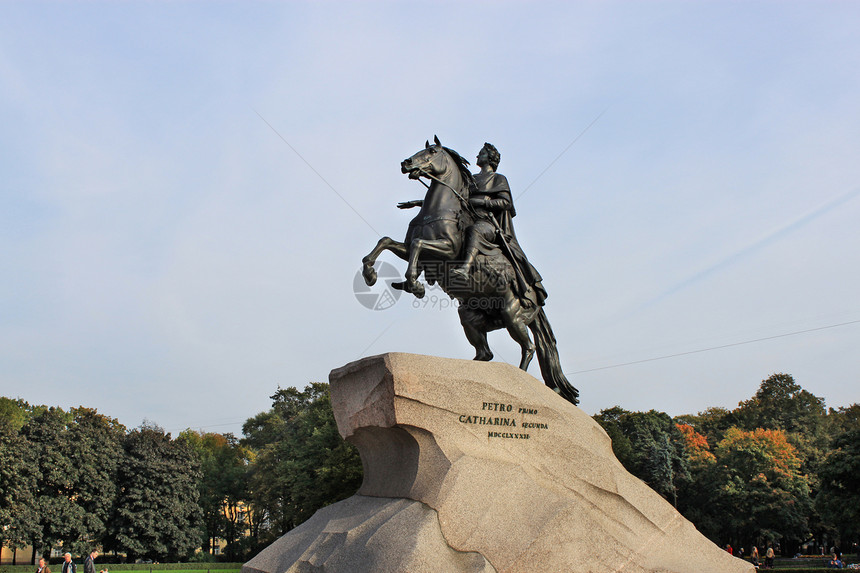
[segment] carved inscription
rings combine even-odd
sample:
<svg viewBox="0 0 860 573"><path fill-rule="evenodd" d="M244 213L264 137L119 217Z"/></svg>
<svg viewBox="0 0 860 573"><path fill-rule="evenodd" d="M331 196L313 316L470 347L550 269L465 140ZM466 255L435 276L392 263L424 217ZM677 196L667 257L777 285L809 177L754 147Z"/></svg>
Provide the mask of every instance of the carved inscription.
<svg viewBox="0 0 860 573"><path fill-rule="evenodd" d="M459 415L459 422L465 424L472 424L484 426L496 426L496 428L488 431L488 439L492 438L529 440L532 434L523 432L523 430L549 430L549 425L534 418L539 415L538 409L534 408L509 404L490 402L482 402L480 412ZM502 431L497 427L504 427L507 429Z"/></svg>

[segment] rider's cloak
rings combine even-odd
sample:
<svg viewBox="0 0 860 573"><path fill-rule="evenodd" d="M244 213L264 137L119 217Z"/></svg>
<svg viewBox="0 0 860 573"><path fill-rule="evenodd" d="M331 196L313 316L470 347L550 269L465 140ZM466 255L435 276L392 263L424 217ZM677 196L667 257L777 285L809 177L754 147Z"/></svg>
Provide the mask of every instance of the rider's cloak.
<svg viewBox="0 0 860 573"><path fill-rule="evenodd" d="M475 185L470 194L470 198L485 198L491 202L485 209L477 208L478 215L491 211L494 215L510 249L515 263L523 273L526 283L534 289L538 304L542 306L547 295L542 283L542 278L540 274L527 258L519 244L513 226L512 219L516 213L509 184L505 176L495 172L487 173L481 172L474 175ZM502 253L508 256L503 247Z"/></svg>

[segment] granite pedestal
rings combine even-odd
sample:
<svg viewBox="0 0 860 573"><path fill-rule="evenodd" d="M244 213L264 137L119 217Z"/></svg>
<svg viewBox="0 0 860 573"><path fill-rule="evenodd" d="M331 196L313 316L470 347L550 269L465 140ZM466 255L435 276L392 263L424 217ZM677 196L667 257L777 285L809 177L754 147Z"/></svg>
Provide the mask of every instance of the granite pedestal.
<svg viewBox="0 0 860 573"><path fill-rule="evenodd" d="M664 499L623 468L613 454L609 437L589 415L561 398L531 375L509 365L394 353L362 359L335 370L330 375L332 403L340 434L359 448L364 467L364 484L355 496L325 508L270 546L243 567L243 573L373 572L507 572L746 573L754 570L748 563L729 555L704 537Z"/></svg>

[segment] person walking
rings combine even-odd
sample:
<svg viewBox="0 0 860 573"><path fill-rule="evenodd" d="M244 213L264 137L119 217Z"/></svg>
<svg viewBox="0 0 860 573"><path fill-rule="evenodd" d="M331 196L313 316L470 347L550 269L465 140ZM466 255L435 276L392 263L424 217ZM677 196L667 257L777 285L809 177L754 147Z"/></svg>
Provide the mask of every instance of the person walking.
<svg viewBox="0 0 860 573"><path fill-rule="evenodd" d="M62 568L62 573L76 573L76 565L72 559L71 553L64 553L64 562Z"/></svg>
<svg viewBox="0 0 860 573"><path fill-rule="evenodd" d="M95 558L97 558L99 554L97 550L92 550L86 558L84 562L84 573L96 573L94 563Z"/></svg>
<svg viewBox="0 0 860 573"><path fill-rule="evenodd" d="M51 573L50 569L44 558L43 557L39 559L38 566L35 573Z"/></svg>

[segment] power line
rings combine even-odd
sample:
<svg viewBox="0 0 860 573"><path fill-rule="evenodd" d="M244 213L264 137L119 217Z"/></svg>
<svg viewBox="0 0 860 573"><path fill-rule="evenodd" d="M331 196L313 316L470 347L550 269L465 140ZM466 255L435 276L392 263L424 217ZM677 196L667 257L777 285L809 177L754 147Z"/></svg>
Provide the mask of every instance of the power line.
<svg viewBox="0 0 860 573"><path fill-rule="evenodd" d="M570 375L586 373L615 368L650 362L711 351L771 340L834 328L854 324L860 323L860 319L846 322L792 332L722 345L656 357L584 370L576 371Z"/></svg>
<svg viewBox="0 0 860 573"><path fill-rule="evenodd" d="M323 177L321 173L314 168L298 151L295 147L294 147L258 112L255 109L254 111L267 126L317 175L317 177L321 180L340 198L342 202L348 206L365 224L379 236L382 236L341 193L340 193Z"/></svg>
<svg viewBox="0 0 860 573"><path fill-rule="evenodd" d="M609 107L607 107L584 128L565 149L542 170L534 180L530 183L518 194L516 199L518 199L530 189L544 173L552 167L587 131L605 114Z"/></svg>

